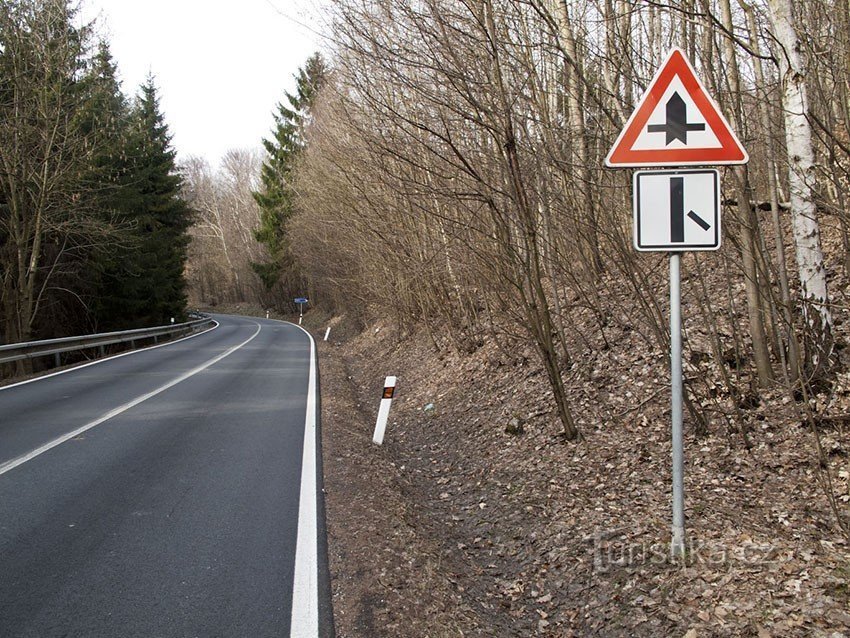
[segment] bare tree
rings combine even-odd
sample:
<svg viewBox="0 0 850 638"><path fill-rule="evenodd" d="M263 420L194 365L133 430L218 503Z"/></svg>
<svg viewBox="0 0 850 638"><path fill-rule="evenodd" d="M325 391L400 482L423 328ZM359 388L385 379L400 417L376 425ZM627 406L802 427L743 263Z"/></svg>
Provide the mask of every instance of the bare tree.
<svg viewBox="0 0 850 638"><path fill-rule="evenodd" d="M850 44L839 28L848 13L832 0L795 8L811 27L797 47L822 71L802 77L805 90L817 92L816 108L808 108L811 151L826 160L810 169L828 187L817 190L807 177L809 202L817 207L786 221L780 212L794 207L792 172L779 170L786 156L800 162L788 141L787 75L770 64L776 46L768 1L691 0L631 3L612 0L422 0L418 2L334 0L337 50L333 73L307 132L309 146L296 172L297 212L290 225L293 240L312 247L298 258L319 301L365 318L379 308L404 326L425 325L437 347L475 348L489 338L511 353L532 346L550 382L554 409L568 437L578 433L568 405L573 380L589 374L590 362L620 330L636 330L656 354L667 348L666 301L657 291L666 285L658 256L636 255L631 244L629 176L603 170L603 158L669 45L683 45L751 153L747 169L726 171L723 199L731 212L723 250L685 260L685 276L697 283L686 290L687 347L695 354L688 373L687 403L695 429L702 432L717 416L744 421L741 405L780 375L792 384L810 380L796 364L797 326L818 337L829 318L827 288L812 288L825 266L812 247L820 208L834 213L844 226L844 243L850 248L846 209L848 107L840 98L850 87L844 62ZM797 269L784 263L796 245ZM821 363L828 349L807 349ZM825 16L834 11L842 19L830 22ZM837 41L834 52L822 43Z"/></svg>
<svg viewBox="0 0 850 638"><path fill-rule="evenodd" d="M253 151L231 150L226 153L218 170L214 172L204 159L191 157L181 166L186 182L186 196L196 213L196 220L190 231L191 240L187 270L190 301L197 305L242 302L265 303L265 293L258 278L251 267L251 263L262 258L264 249L255 239L252 231L259 219L259 211L251 192L256 189L260 163L259 154Z"/></svg>
<svg viewBox="0 0 850 638"><path fill-rule="evenodd" d="M70 256L110 239L110 228L82 206L84 185L80 178L96 148L80 129L79 115L83 98L79 80L87 39L87 27L73 27L74 12L65 0L4 0L0 5L0 273L4 339L9 342L30 340L53 281L68 268Z"/></svg>

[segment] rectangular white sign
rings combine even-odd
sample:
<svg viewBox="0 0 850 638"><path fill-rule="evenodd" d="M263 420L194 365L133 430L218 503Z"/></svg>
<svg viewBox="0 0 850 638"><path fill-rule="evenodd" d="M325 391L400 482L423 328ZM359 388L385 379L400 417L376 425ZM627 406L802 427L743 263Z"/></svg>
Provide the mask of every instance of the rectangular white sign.
<svg viewBox="0 0 850 638"><path fill-rule="evenodd" d="M721 241L720 197L720 173L713 169L691 170L651 170L635 172L633 186L634 222L634 245L638 251L707 251L719 249Z"/></svg>

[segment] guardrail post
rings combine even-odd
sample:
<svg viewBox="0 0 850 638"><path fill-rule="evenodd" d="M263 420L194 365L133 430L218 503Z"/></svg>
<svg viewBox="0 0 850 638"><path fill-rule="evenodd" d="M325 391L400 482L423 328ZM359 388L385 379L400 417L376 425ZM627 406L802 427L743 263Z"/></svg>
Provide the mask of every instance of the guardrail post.
<svg viewBox="0 0 850 638"><path fill-rule="evenodd" d="M54 358L54 363L57 368L61 366L61 353L55 353Z"/></svg>

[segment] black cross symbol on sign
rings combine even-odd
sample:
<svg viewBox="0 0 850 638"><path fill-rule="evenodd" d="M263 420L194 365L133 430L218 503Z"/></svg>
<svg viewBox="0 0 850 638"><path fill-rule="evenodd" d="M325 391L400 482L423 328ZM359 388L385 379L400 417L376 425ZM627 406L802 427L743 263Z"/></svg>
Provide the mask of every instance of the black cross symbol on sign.
<svg viewBox="0 0 850 638"><path fill-rule="evenodd" d="M669 145L673 141L679 139L683 144L687 144L687 133L691 131L701 131L705 130L705 123L687 123L687 106L685 102L677 92L674 92L666 104L666 120L665 124L654 124L648 125L647 129L649 133L662 132L666 133L665 145Z"/></svg>

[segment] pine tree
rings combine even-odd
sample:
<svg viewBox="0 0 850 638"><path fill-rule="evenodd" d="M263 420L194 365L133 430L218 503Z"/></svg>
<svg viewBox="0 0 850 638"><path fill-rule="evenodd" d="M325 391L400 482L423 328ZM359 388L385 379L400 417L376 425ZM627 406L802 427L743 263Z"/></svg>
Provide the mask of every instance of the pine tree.
<svg viewBox="0 0 850 638"><path fill-rule="evenodd" d="M256 239L266 245L270 258L267 262L251 264L269 290L279 283L283 283L287 293L299 292L303 280L294 269L285 228L286 223L293 213L293 194L291 184L291 175L297 156L305 147L304 133L309 121L316 95L323 83L327 72L327 67L320 53L314 53L295 76L296 84L295 94L285 92L286 104L280 102L274 115L275 125L272 139L264 139L263 144L267 153L267 159L261 170L261 190L253 194L261 210L260 226L255 232Z"/></svg>
<svg viewBox="0 0 850 638"><path fill-rule="evenodd" d="M124 273L129 250L134 246L132 211L125 201L128 193L126 147L129 130L130 109L117 78L117 68L106 41L101 41L82 82L85 99L79 116L80 126L93 148L91 162L81 179L83 203L112 234L113 241L94 243L86 256L85 279L78 282L77 294L87 301L91 314L92 329L124 327L124 305L114 299L115 293L121 290L121 283L115 279Z"/></svg>
<svg viewBox="0 0 850 638"><path fill-rule="evenodd" d="M99 325L104 328L152 325L167 323L171 317L180 318L185 314L186 299L184 273L188 242L187 231L191 222L191 209L180 196L182 180L177 171L169 132L160 109L157 90L152 77L141 88L141 93L130 115L130 121L120 156L115 166L118 176L111 207L121 220L132 223L132 243L121 254L114 256L104 271L98 306Z"/></svg>

